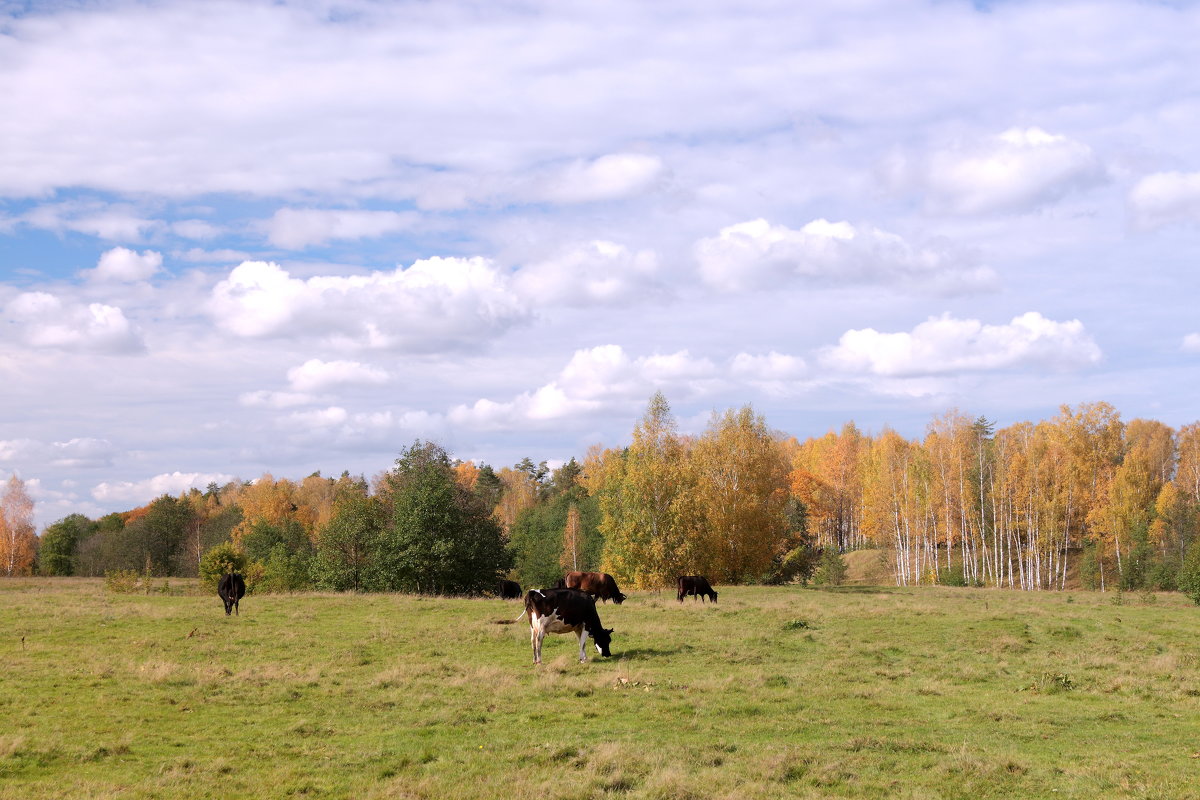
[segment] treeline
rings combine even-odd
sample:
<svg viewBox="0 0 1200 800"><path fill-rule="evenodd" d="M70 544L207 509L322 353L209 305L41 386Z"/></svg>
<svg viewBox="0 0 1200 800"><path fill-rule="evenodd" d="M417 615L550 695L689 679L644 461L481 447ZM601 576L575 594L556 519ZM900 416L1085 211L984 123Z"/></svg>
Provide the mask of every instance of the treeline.
<svg viewBox="0 0 1200 800"><path fill-rule="evenodd" d="M844 548L871 546L891 550L897 584L934 582L1036 589L1062 589L1075 580L1085 588L1188 590L1200 571L1200 546L1197 541L1200 501L1200 423L1176 430L1152 419L1123 422L1112 405L1097 403L1063 408L1055 418L1037 423L1022 422L997 431L991 422L952 411L932 420L922 441L907 440L890 430L870 438L852 426L797 446L791 481L796 497L806 505L817 542Z"/></svg>
<svg viewBox="0 0 1200 800"><path fill-rule="evenodd" d="M779 582L808 577L822 553L826 574L837 574L836 554L859 548L879 548L900 585L933 583L1039 589L1184 589L1200 598L1200 422L1177 430L1153 420L1124 421L1104 402L1063 409L1054 419L997 429L989 420L952 411L933 419L922 439L906 439L890 429L868 436L853 425L804 442L778 433L748 407L714 414L704 433L681 435L664 396L657 394L622 449L593 448L580 464L573 459L554 471L529 459L502 469L454 460L436 444L418 442L403 452L392 469L374 478L310 476L299 482L271 477L160 498L145 507L93 520L74 514L48 527L26 569L53 575L102 575L115 569L185 577L202 573L206 553L237 559L258 591L312 588L367 591L474 592L487 590L504 574L528 586L548 586L567 569L604 570L635 589L668 586L678 574L706 574L714 583Z"/></svg>

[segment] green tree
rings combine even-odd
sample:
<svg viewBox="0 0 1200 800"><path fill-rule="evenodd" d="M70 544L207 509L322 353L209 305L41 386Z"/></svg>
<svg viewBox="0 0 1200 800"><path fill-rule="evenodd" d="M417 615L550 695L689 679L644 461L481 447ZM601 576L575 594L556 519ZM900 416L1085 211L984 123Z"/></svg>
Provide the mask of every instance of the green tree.
<svg viewBox="0 0 1200 800"><path fill-rule="evenodd" d="M39 570L43 575L56 576L70 576L76 574L77 551L80 544L93 534L97 524L82 514L72 514L47 527L41 537L41 545L39 551Z"/></svg>
<svg viewBox="0 0 1200 800"><path fill-rule="evenodd" d="M848 571L848 567L843 556L834 549L828 547L820 557L813 579L813 584L820 585L839 586L845 581Z"/></svg>
<svg viewBox="0 0 1200 800"><path fill-rule="evenodd" d="M245 573L247 564L246 556L230 542L223 542L206 552L201 560L199 568L201 584L211 591L215 591L219 580L222 575L233 572Z"/></svg>
<svg viewBox="0 0 1200 800"><path fill-rule="evenodd" d="M1189 548L1178 576L1178 588L1198 605L1200 605L1200 540L1195 540Z"/></svg>
<svg viewBox="0 0 1200 800"><path fill-rule="evenodd" d="M372 554L378 550L385 519L384 511L378 499L363 493L346 493L335 502L333 517L320 532L311 569L317 587L339 591L360 591L364 589L366 575Z"/></svg>
<svg viewBox="0 0 1200 800"><path fill-rule="evenodd" d="M303 525L296 520L286 519L275 525L263 518L258 518L242 535L241 545L250 563L246 569L256 576L257 591L268 592L296 591L308 587L310 580L309 564L312 557L312 547Z"/></svg>
<svg viewBox="0 0 1200 800"><path fill-rule="evenodd" d="M427 594L470 594L492 589L501 575L511 564L511 558L505 548L501 529L476 495L463 487L455 479L450 459L444 449L433 443L418 441L402 453L393 470L385 479L387 493L391 501L391 523L382 536L367 581L368 588L387 591L410 591Z"/></svg>
<svg viewBox="0 0 1200 800"><path fill-rule="evenodd" d="M576 561L580 570L594 570L598 568L603 544L597 529L599 522L599 504L596 498L589 498L579 486L526 510L518 517L511 530L509 544L519 581L525 586L540 587L550 586L562 576L565 567L562 558L565 546L564 537L569 525L574 507L578 518Z"/></svg>

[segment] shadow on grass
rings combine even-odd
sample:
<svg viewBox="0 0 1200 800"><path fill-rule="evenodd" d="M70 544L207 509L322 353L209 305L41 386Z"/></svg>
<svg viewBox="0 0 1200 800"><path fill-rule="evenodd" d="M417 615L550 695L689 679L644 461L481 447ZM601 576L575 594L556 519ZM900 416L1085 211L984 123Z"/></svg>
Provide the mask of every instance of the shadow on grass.
<svg viewBox="0 0 1200 800"><path fill-rule="evenodd" d="M912 593L911 587L897 587L854 585L846 585L836 586L824 585L822 586L809 586L805 588L815 591L843 594L889 594Z"/></svg>
<svg viewBox="0 0 1200 800"><path fill-rule="evenodd" d="M684 648L678 647L673 649L653 648L634 648L613 653L613 657L619 660L648 660L678 655L684 652Z"/></svg>

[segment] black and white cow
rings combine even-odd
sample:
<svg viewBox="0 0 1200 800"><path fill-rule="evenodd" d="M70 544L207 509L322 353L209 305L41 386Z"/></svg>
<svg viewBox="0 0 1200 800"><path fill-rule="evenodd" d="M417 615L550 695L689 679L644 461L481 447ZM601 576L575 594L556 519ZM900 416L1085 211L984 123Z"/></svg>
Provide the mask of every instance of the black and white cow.
<svg viewBox="0 0 1200 800"><path fill-rule="evenodd" d="M245 585L243 577L236 573L228 573L221 577L218 584L218 594L225 604L225 611L227 615L238 610L239 601L245 594Z"/></svg>
<svg viewBox="0 0 1200 800"><path fill-rule="evenodd" d="M541 648L543 640L547 633L563 634L573 632L579 636L579 659L582 664L587 661L585 646L589 635L593 638L597 652L604 657L609 657L612 629L604 629L598 615L594 599L586 593L570 589L557 589L537 590L529 590L525 597L525 610L521 616L528 612L531 630L531 642L535 665L541 663Z"/></svg>
<svg viewBox="0 0 1200 800"><path fill-rule="evenodd" d="M691 595L703 599L708 596L716 604L718 595L705 576L678 576L677 581L677 599L681 603L686 595Z"/></svg>

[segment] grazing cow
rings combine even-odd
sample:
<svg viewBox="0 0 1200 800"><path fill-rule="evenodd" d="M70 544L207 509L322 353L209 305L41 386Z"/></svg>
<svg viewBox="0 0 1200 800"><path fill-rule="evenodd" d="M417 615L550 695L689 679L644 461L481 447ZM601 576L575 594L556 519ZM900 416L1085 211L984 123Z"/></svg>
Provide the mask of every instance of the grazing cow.
<svg viewBox="0 0 1200 800"><path fill-rule="evenodd" d="M236 573L231 573L221 576L218 585L218 594L225 604L225 611L227 615L238 610L239 601L245 594L245 585L243 577Z"/></svg>
<svg viewBox="0 0 1200 800"><path fill-rule="evenodd" d="M498 586L498 594L501 599L516 599L521 597L521 589L520 584L515 581L504 579L500 579Z"/></svg>
<svg viewBox="0 0 1200 800"><path fill-rule="evenodd" d="M619 589L611 575L599 572L584 572L574 571L567 573L563 580L565 588L579 590L603 601L612 600L617 604L621 604L626 597Z"/></svg>
<svg viewBox="0 0 1200 800"><path fill-rule="evenodd" d="M598 615L594 599L586 593L570 589L557 589L537 590L529 590L525 597L525 610L522 615L529 614L534 664L540 664L542 641L547 633L559 634L573 632L578 635L580 644L579 659L581 663L587 663L585 645L589 634L594 640L597 653L609 658L612 629L604 629Z"/></svg>
<svg viewBox="0 0 1200 800"><path fill-rule="evenodd" d="M700 598L703 602L705 597L710 598L716 604L718 595L705 576L678 576L677 581L677 599L681 603L686 595L691 595L695 598Z"/></svg>

